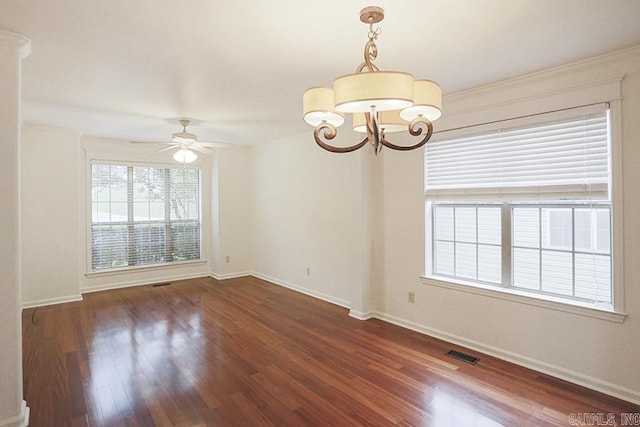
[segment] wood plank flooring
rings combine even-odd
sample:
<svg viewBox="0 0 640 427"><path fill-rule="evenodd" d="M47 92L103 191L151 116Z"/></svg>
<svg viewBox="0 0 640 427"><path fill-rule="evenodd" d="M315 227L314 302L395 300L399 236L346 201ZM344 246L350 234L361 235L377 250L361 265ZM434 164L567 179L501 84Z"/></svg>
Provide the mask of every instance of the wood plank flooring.
<svg viewBox="0 0 640 427"><path fill-rule="evenodd" d="M580 387L377 320L359 321L349 317L346 309L250 277L223 281L206 278L181 281L160 287L145 286L88 294L83 301L23 311L24 394L31 411L31 426L386 426L517 426L570 425L570 414L593 413L614 414L619 425L622 412L640 412L640 407ZM481 357L477 365L469 365L443 355L451 348Z"/></svg>

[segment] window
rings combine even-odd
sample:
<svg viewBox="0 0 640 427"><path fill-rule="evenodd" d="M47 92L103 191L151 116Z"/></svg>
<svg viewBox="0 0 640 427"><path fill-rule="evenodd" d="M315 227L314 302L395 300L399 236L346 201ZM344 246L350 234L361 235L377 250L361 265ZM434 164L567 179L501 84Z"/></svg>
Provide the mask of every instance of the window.
<svg viewBox="0 0 640 427"><path fill-rule="evenodd" d="M517 289L572 298L578 300L611 303L610 210L608 204L589 205L579 204L550 206L545 204L529 205L505 203L501 205L485 204L470 205L466 204L434 203L432 207L434 222L433 273L440 275L502 286L504 282ZM502 233L511 233L511 252L503 254ZM510 229L504 230L502 219L511 224ZM504 274L503 281L503 264L512 266Z"/></svg>
<svg viewBox="0 0 640 427"><path fill-rule="evenodd" d="M91 168L91 270L95 271L200 259L200 236L201 232L200 213L200 170L184 168L171 168L92 163Z"/></svg>
<svg viewBox="0 0 640 427"><path fill-rule="evenodd" d="M463 283L484 285L497 289L512 289L533 297L547 295L567 302L613 305L612 256L612 209L610 195L610 145L609 114L604 105L545 116L529 124L504 128L483 133L462 135L435 140L426 145L425 174L427 224L427 273L435 277L451 278Z"/></svg>

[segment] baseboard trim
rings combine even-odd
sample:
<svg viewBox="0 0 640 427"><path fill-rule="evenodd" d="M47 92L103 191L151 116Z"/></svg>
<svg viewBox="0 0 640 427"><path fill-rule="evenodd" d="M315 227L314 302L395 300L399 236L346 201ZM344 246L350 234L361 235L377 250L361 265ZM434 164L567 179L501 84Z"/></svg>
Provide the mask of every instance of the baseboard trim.
<svg viewBox="0 0 640 427"><path fill-rule="evenodd" d="M51 298L25 302L22 303L22 309L34 308L64 303L82 301L83 299L82 294L72 295L68 296Z"/></svg>
<svg viewBox="0 0 640 427"><path fill-rule="evenodd" d="M21 411L19 415L2 420L0 420L0 427L26 427L29 425L30 409L27 405L26 401L22 400L21 405Z"/></svg>
<svg viewBox="0 0 640 427"><path fill-rule="evenodd" d="M346 308L350 308L351 304L347 301L310 289L296 285L290 283L267 275L255 272L251 272L250 276L251 275L259 279L264 280L277 285L305 294L339 306Z"/></svg>
<svg viewBox="0 0 640 427"><path fill-rule="evenodd" d="M399 326L458 345L543 373L626 401L640 406L640 392L605 381L554 365L549 364L492 346L432 328L395 316L377 311L373 317L392 324Z"/></svg>
<svg viewBox="0 0 640 427"><path fill-rule="evenodd" d="M155 278L152 280L138 280L113 283L88 287L82 287L80 290L82 294L102 291L116 289L154 284L182 280L194 279L204 277L208 277L210 273L203 272L195 273L188 275L184 275L168 276L159 278Z"/></svg>
<svg viewBox="0 0 640 427"><path fill-rule="evenodd" d="M213 272L209 276L217 280L224 280L237 278L244 277L252 275L252 273L247 271L243 272L230 273L220 274Z"/></svg>
<svg viewBox="0 0 640 427"><path fill-rule="evenodd" d="M376 317L376 312L374 311L362 312L351 309L349 312L349 316L359 320L367 320Z"/></svg>

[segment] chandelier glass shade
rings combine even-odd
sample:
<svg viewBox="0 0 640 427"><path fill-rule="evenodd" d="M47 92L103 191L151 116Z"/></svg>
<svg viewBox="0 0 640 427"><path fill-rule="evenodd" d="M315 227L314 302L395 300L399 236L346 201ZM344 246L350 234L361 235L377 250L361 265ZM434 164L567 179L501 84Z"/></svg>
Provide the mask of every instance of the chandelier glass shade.
<svg viewBox="0 0 640 427"><path fill-rule="evenodd" d="M372 145L376 154L385 146L397 150L410 150L418 148L425 144L431 137L433 130L432 122L441 116L442 106L442 96L440 86L435 82L428 80L415 80L411 74L405 72L381 71L373 63L377 56L378 50L375 41L382 31L373 28L373 24L380 22L384 17L384 11L378 7L373 6L362 9L359 20L370 25L367 42L364 51L364 62L359 65L355 73L339 77L334 80L332 88L316 87L306 90L303 96L303 118L306 123L314 127L314 138L317 144L328 151L337 152L348 152L357 150L368 143ZM337 127L343 125L345 112L353 115L353 130L366 134L362 141L349 147L335 147L328 142L337 136ZM415 136L423 136L416 144L408 146L397 146L386 139L386 133L406 131Z"/></svg>
<svg viewBox="0 0 640 427"><path fill-rule="evenodd" d="M413 76L407 73L397 72L367 72L352 74L340 77L334 80L333 86L335 110L346 113L371 112L371 107L375 105L376 111L384 111L401 109L413 105Z"/></svg>
<svg viewBox="0 0 640 427"><path fill-rule="evenodd" d="M306 90L303 96L304 120L307 124L315 127L323 123L328 123L336 127L341 126L344 122L344 114L334 110L334 91L329 88L317 87Z"/></svg>

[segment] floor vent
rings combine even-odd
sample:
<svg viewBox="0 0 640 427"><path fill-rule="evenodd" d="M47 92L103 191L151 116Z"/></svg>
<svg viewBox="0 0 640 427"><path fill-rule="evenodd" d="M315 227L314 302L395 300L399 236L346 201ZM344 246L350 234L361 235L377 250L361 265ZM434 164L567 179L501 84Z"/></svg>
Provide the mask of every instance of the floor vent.
<svg viewBox="0 0 640 427"><path fill-rule="evenodd" d="M152 287L159 287L171 285L171 283L169 282L162 282L164 283L160 283L152 284Z"/></svg>
<svg viewBox="0 0 640 427"><path fill-rule="evenodd" d="M453 358L457 359L470 364L476 364L476 363L479 359L479 358L469 355L454 350L450 350L444 354Z"/></svg>

